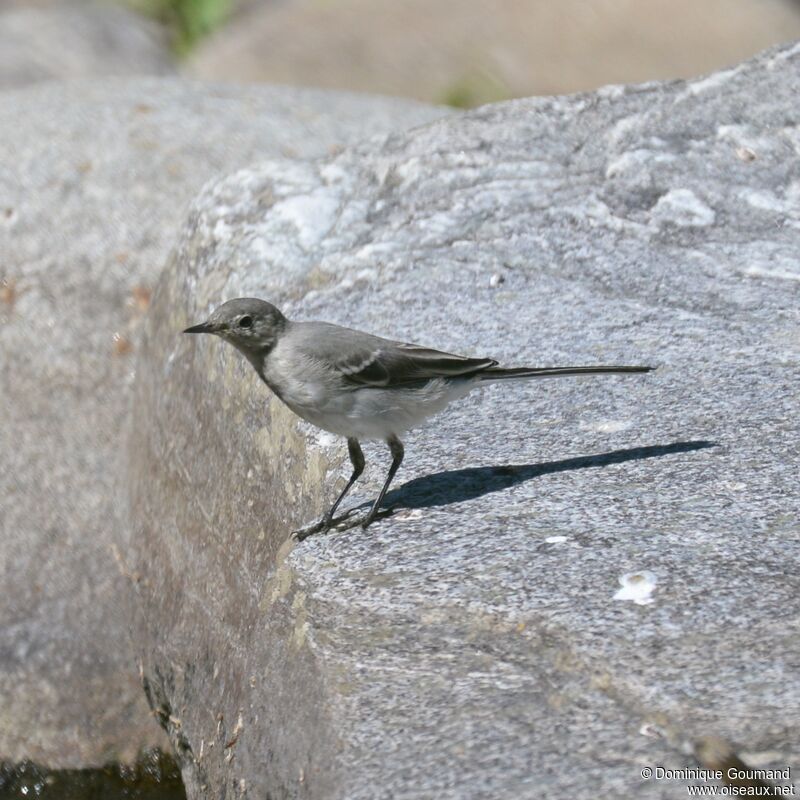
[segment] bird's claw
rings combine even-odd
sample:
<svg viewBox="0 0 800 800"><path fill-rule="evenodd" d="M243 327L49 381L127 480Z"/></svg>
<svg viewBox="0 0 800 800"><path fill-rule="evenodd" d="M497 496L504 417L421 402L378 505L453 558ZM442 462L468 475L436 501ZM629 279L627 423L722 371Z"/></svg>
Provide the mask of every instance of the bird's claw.
<svg viewBox="0 0 800 800"><path fill-rule="evenodd" d="M298 542L302 541L315 533L320 532L324 530L324 520L320 520L313 524L291 531L291 539Z"/></svg>

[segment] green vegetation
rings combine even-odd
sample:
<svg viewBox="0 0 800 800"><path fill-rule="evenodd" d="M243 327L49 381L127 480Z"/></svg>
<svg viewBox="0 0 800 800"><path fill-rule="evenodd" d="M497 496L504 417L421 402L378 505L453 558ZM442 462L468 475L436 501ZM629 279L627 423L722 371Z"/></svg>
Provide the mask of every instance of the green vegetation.
<svg viewBox="0 0 800 800"><path fill-rule="evenodd" d="M444 104L458 108L466 109L489 103L510 99L513 95L505 84L493 74L486 70L477 70L450 85L442 94L440 101Z"/></svg>
<svg viewBox="0 0 800 800"><path fill-rule="evenodd" d="M171 31L174 48L179 55L185 55L203 38L212 32L224 21L231 8L233 0L126 0L132 7L162 22Z"/></svg>

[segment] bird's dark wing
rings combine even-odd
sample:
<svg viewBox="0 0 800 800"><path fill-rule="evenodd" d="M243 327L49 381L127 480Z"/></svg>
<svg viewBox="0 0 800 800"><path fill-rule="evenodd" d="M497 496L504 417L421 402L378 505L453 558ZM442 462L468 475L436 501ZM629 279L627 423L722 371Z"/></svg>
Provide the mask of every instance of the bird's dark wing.
<svg viewBox="0 0 800 800"><path fill-rule="evenodd" d="M469 377L497 364L496 360L464 357L411 344L392 342L374 337L374 341L363 343L373 345L360 347L341 355L334 363L346 381L358 385L386 388L410 384L433 379Z"/></svg>
<svg viewBox="0 0 800 800"><path fill-rule="evenodd" d="M353 387L390 388L429 380L476 376L484 370L497 365L495 360L487 358L468 358L411 344L398 342L324 322L291 323L291 350L294 354L328 370L333 366L345 383Z"/></svg>

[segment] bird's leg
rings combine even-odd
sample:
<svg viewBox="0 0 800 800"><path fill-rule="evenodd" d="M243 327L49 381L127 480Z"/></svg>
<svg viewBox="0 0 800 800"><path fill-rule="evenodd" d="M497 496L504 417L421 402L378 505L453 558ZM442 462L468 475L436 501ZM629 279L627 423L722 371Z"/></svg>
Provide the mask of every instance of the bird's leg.
<svg viewBox="0 0 800 800"><path fill-rule="evenodd" d="M366 529L375 519L389 487L395 475L403 460L404 454L404 449L402 443L395 435L391 435L386 441L390 449L393 459L387 477L381 490L370 511L362 523L362 528Z"/></svg>
<svg viewBox="0 0 800 800"><path fill-rule="evenodd" d="M296 540L301 541L316 533L328 531L333 525L333 517L336 510L365 468L365 459L357 438L348 438L348 451L353 470L351 476L343 490L330 509L319 521L308 526L294 531L292 535Z"/></svg>
<svg viewBox="0 0 800 800"><path fill-rule="evenodd" d="M332 524L334 515L336 510L353 485L363 472L365 465L365 459L357 438L347 438L349 458L353 467L353 471L346 485L327 513L323 516L323 529L326 530L330 528Z"/></svg>

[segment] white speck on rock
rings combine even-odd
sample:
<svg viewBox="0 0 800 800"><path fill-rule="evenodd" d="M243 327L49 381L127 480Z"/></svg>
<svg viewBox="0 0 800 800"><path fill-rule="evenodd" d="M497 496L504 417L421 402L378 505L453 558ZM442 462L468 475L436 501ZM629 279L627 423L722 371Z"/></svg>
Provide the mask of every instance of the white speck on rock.
<svg viewBox="0 0 800 800"><path fill-rule="evenodd" d="M491 288L495 288L504 282L505 278L499 273L495 273L490 277L489 284Z"/></svg>
<svg viewBox="0 0 800 800"><path fill-rule="evenodd" d="M558 535L554 536L547 537L544 541L548 544L559 544L564 543L568 541L568 537L563 535Z"/></svg>
<svg viewBox="0 0 800 800"><path fill-rule="evenodd" d="M782 50L771 58L766 65L768 70L772 70L783 62L794 58L800 51L800 42L793 47Z"/></svg>
<svg viewBox="0 0 800 800"><path fill-rule="evenodd" d="M608 162L605 174L608 179L624 175L635 175L640 176L646 173L649 167L653 167L657 164L675 162L677 157L670 153L660 153L652 149L640 148L624 152Z"/></svg>
<svg viewBox="0 0 800 800"><path fill-rule="evenodd" d="M652 723L644 723L639 729L639 733L644 736L658 739L663 738L664 735L661 729Z"/></svg>
<svg viewBox="0 0 800 800"><path fill-rule="evenodd" d="M320 174L325 181L325 182L329 184L343 181L347 176L347 172L339 165L335 163L331 163L322 167Z"/></svg>
<svg viewBox="0 0 800 800"><path fill-rule="evenodd" d="M422 165L422 160L418 157L414 156L399 164L395 165L393 172L396 177L401 181L402 185L407 186L422 176L424 171Z"/></svg>
<svg viewBox="0 0 800 800"><path fill-rule="evenodd" d="M321 241L334 224L339 205L338 197L323 188L311 193L288 198L274 205L272 212L296 228L298 242L304 249L308 249Z"/></svg>
<svg viewBox="0 0 800 800"><path fill-rule="evenodd" d="M380 277L379 272L373 268L365 268L358 271L355 276L356 281L374 282L378 282Z"/></svg>
<svg viewBox="0 0 800 800"><path fill-rule="evenodd" d="M231 226L226 223L223 219L218 219L215 223L212 232L214 239L218 241L223 241L229 238L231 234Z"/></svg>
<svg viewBox="0 0 800 800"><path fill-rule="evenodd" d="M316 431L315 436L317 445L322 448L331 448L336 446L339 440L337 437L332 434L325 431Z"/></svg>
<svg viewBox="0 0 800 800"><path fill-rule="evenodd" d="M617 145L623 141L629 134L637 129L643 121L645 116L644 114L633 114L619 120L611 129L606 138L610 149L616 149Z"/></svg>
<svg viewBox="0 0 800 800"><path fill-rule="evenodd" d="M622 431L629 429L631 425L630 421L614 420L610 420L608 421L602 422L597 425L597 429L599 432L610 433Z"/></svg>
<svg viewBox="0 0 800 800"><path fill-rule="evenodd" d="M770 278L782 280L800 281L800 272L791 272L784 270L771 269L752 265L745 269L745 274L749 276L756 277Z"/></svg>
<svg viewBox="0 0 800 800"><path fill-rule="evenodd" d="M785 142L780 141L786 137L788 130L779 131L772 129L769 134L751 125L727 124L718 126L716 136L718 140L731 143L734 147L737 157L743 160L753 160L757 155L773 152L776 148L785 146Z"/></svg>
<svg viewBox="0 0 800 800"><path fill-rule="evenodd" d="M591 430L606 433L612 433L626 430L630 428L632 424L630 421L620 420L607 420L598 422L588 422L579 424L582 430Z"/></svg>
<svg viewBox="0 0 800 800"><path fill-rule="evenodd" d="M396 246L390 243L371 242L358 249L354 254L354 258L360 260L373 261L378 258L387 254L391 254Z"/></svg>
<svg viewBox="0 0 800 800"><path fill-rule="evenodd" d="M702 227L712 225L715 220L715 212L690 190L681 188L670 190L660 198L651 212L653 221L659 226L665 223L683 227Z"/></svg>
<svg viewBox="0 0 800 800"><path fill-rule="evenodd" d="M786 213L787 209L787 205L785 201L778 197L772 192L764 190L756 190L747 188L740 191L739 196L747 202L752 207L759 210L772 212L780 214Z"/></svg>
<svg viewBox="0 0 800 800"><path fill-rule="evenodd" d="M608 84L597 89L596 92L597 96L605 99L614 100L621 98L625 94L626 86L622 84Z"/></svg>
<svg viewBox="0 0 800 800"><path fill-rule="evenodd" d="M685 91L677 97L676 102L704 93L707 91L717 88L726 83L742 70L742 65L736 67L720 71L701 79L689 82Z"/></svg>
<svg viewBox="0 0 800 800"><path fill-rule="evenodd" d="M645 570L635 572L625 573L618 579L621 587L615 594L613 599L618 600L628 600L633 602L638 605L645 605L653 603L652 593L656 587L657 581L656 577L652 572Z"/></svg>
<svg viewBox="0 0 800 800"><path fill-rule="evenodd" d="M578 220L587 221L593 227L603 227L608 229L620 231L625 230L637 230L644 227L639 223L614 215L604 202L595 197L591 197L577 204L566 206L558 212Z"/></svg>
<svg viewBox="0 0 800 800"><path fill-rule="evenodd" d="M622 153L608 163L605 174L607 178L617 177L633 170L640 170L646 165L649 160L651 155L650 151L639 149Z"/></svg>

